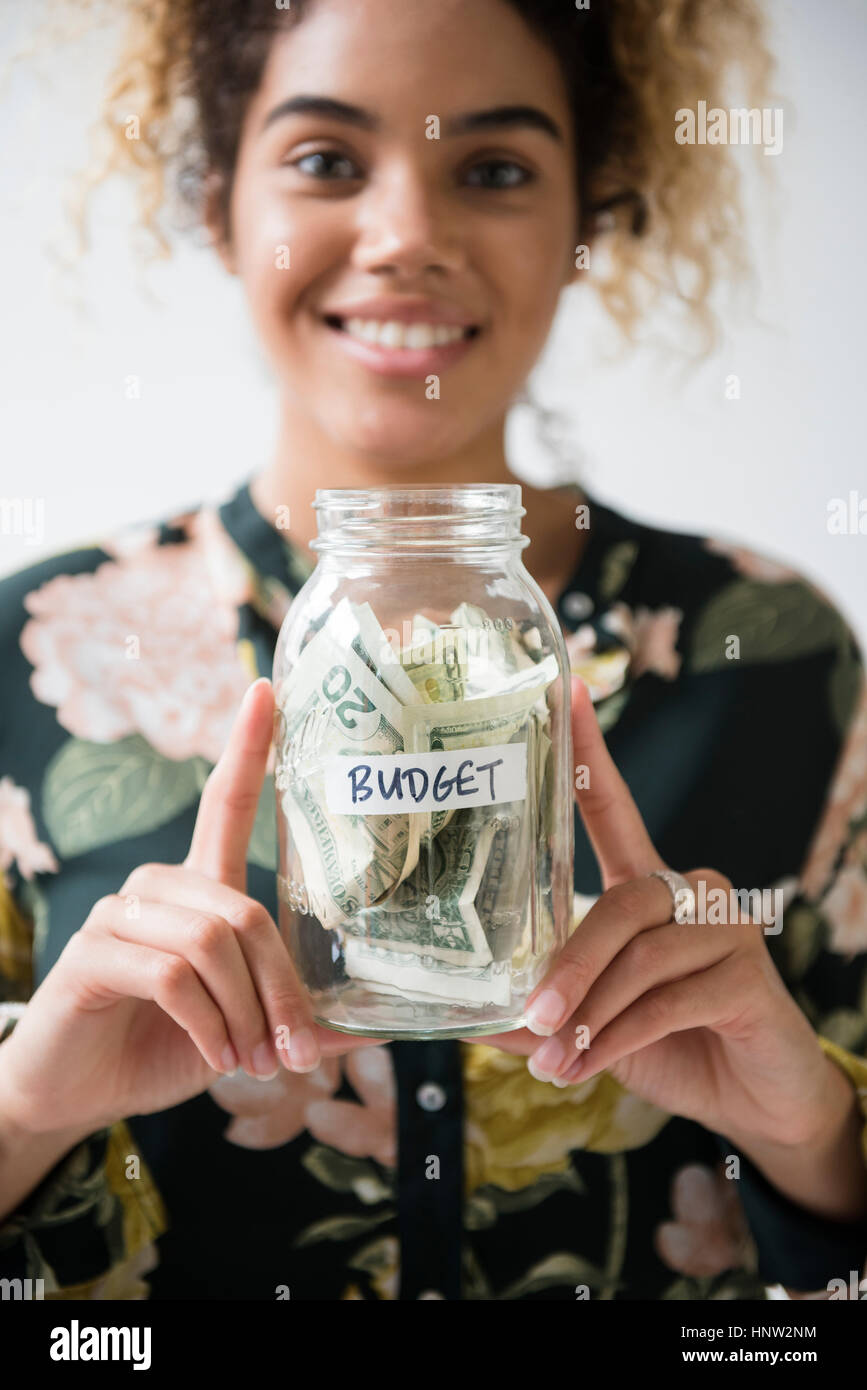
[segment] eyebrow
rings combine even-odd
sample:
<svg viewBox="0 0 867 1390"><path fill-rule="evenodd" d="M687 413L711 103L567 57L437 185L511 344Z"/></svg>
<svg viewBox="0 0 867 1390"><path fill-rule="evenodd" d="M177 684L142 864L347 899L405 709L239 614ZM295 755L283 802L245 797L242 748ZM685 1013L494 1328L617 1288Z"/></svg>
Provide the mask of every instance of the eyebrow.
<svg viewBox="0 0 867 1390"><path fill-rule="evenodd" d="M541 131L560 143L564 141L563 132L557 123L541 109L527 105L507 105L468 113L445 122L444 131L447 136L457 136L481 130L500 129L529 128ZM286 100L271 110L261 126L263 131L278 120L295 114L312 115L343 122L365 130L378 131L382 123L378 117L360 107L332 98L308 95L300 95Z"/></svg>

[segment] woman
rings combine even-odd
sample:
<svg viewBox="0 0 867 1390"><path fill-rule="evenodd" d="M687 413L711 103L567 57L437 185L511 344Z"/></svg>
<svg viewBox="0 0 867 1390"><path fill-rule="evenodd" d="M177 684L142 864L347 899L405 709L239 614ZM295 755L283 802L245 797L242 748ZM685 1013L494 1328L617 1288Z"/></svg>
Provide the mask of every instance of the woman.
<svg viewBox="0 0 867 1390"><path fill-rule="evenodd" d="M296 0L289 12L250 0L134 6L140 29L113 96L143 112L134 161L157 189L172 141L166 119L178 95L194 99L181 166L225 268L238 277L279 388L279 424L273 458L226 500L45 560L2 581L3 814L5 1040L0 1047L0 1270L45 1280L48 1296L191 1298L763 1298L768 1281L811 1292L863 1265L867 1248L867 1155L863 1146L864 928L854 909L864 891L864 666L844 617L804 578L747 551L654 528L600 505L582 488L524 489L529 568L557 610L572 658L575 762L590 768L590 787L577 786L576 930L534 994L531 1027L480 1042L370 1043L315 1026L277 934L268 756L273 703L269 675L277 626L311 565L313 489L411 482L508 482L503 422L546 340L562 288L587 275L587 254L609 242L612 268L601 292L625 327L635 323L644 285L681 262L699 274L688 316L706 322L706 289L735 250L728 161L672 139L674 110L713 96L740 52L763 72L760 22L750 3L595 3L587 10L530 0ZM716 927L675 923L671 889L654 871L674 868L697 893L773 888L784 907L771 924L734 911ZM289 1013L292 1050L275 1048L275 1023ZM582 1027L591 1041L582 1064L574 1047Z"/></svg>

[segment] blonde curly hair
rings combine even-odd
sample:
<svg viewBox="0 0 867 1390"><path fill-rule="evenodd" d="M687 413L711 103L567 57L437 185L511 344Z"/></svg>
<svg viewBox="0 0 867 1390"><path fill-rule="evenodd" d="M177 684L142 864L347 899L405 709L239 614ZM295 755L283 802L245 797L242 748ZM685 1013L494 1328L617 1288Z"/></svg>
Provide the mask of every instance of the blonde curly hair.
<svg viewBox="0 0 867 1390"><path fill-rule="evenodd" d="M613 320L629 339L647 310L662 296L678 304L710 346L718 331L709 300L714 284L727 277L733 283L749 275L739 171L731 149L675 142L675 111L723 105L728 82L741 78L749 106L766 104L773 65L758 0L590 0L587 9L572 7L569 0L506 0L556 53L564 73L580 146L577 182L581 220L579 242L604 245L603 270L594 256L589 276ZM74 182L71 208L83 248L88 197L111 173L124 173L137 181L140 225L149 237L149 256L170 257L171 243L159 218L170 210L177 228L202 223L206 190L216 188L222 222L227 232L232 178L244 111L260 80L273 33L301 19L314 0L293 0L289 10L264 0L114 0L110 18L123 11L127 28L106 90L96 133L103 150ZM103 0L62 0L64 14L92 20L105 11ZM136 138L129 138L130 120L136 119Z"/></svg>

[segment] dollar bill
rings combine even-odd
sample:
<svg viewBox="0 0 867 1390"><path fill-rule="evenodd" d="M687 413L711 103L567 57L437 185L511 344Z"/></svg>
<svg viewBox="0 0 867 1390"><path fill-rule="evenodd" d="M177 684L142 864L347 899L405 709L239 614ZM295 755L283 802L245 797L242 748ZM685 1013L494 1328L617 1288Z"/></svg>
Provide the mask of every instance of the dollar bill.
<svg viewBox="0 0 867 1390"><path fill-rule="evenodd" d="M459 967L437 962L434 968L416 956L408 957L385 947L372 946L363 941L351 940L346 942L345 961L348 974L378 988L387 987L407 998L410 991L426 999L437 998L444 1001L458 1001L466 1003L508 1005L511 1000L511 968L509 962L493 962L485 967Z"/></svg>
<svg viewBox="0 0 867 1390"><path fill-rule="evenodd" d="M392 647L370 604L342 598L306 645L278 694L284 724L275 778L312 909L323 927L337 930L347 973L384 993L478 1003L509 1003L513 957L527 955L533 924L539 800L551 746L546 690L559 671L556 657L541 650L537 630L497 629L481 607L462 603L443 626L415 613L408 643ZM329 757L479 748L508 742L527 743L527 795L524 802L384 815L336 815L326 810L323 763Z"/></svg>
<svg viewBox="0 0 867 1390"><path fill-rule="evenodd" d="M339 615L332 627L335 611L306 646L280 696L284 724L275 781L311 898L318 903L321 924L331 928L366 907L382 901L418 862L419 816L406 812L384 815L330 816L326 810L323 760L334 755L387 754L405 751L402 729L403 706L374 674L359 653L341 640Z"/></svg>

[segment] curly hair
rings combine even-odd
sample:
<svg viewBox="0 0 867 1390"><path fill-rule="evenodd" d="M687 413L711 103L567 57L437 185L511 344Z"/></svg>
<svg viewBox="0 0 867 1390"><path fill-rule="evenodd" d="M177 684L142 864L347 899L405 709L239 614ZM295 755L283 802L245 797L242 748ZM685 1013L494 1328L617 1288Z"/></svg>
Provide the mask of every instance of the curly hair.
<svg viewBox="0 0 867 1390"><path fill-rule="evenodd" d="M631 338L644 312L661 296L669 296L712 342L717 324L708 302L715 283L727 276L733 282L749 273L738 167L730 149L674 141L675 112L704 100L709 108L721 104L729 81L741 77L750 106L762 105L773 68L758 0L592 0L586 9L573 8L569 0L506 0L559 58L576 128L579 243L605 243L605 256L593 257L589 278L624 337ZM216 190L222 224L228 235L231 190L244 112L259 83L274 32L299 21L314 0L292 0L291 9L277 8L273 0L120 0L128 26L107 87L96 131L103 143L102 158L80 173L71 210L83 247L89 193L111 173L129 173L138 184L139 223L150 238L149 255L167 258L172 250L159 216L169 210L176 227L186 230L202 222L206 189ZM64 11L96 16L102 0L62 0ZM136 113L136 138L128 138L131 113Z"/></svg>

